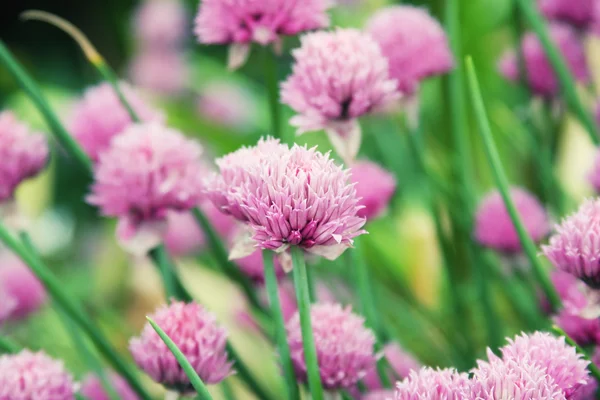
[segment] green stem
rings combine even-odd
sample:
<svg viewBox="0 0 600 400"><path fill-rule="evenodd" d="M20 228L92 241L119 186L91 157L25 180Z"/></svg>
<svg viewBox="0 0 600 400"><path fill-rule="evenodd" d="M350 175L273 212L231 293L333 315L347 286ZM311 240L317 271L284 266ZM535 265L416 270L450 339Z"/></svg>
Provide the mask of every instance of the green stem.
<svg viewBox="0 0 600 400"><path fill-rule="evenodd" d="M560 83L566 101L571 109L580 121L588 133L592 142L596 145L600 144L600 139L598 135L598 129L593 118L584 105L578 95L574 78L571 73L568 66L559 50L553 42L549 34L546 24L544 20L536 8L535 3L530 0L516 0L525 18L529 23L539 39Z"/></svg>
<svg viewBox="0 0 600 400"><path fill-rule="evenodd" d="M237 375L256 396L258 399L265 400L272 400L272 396L269 395L258 383L240 357L230 343L227 343L227 351L230 357L234 362L235 368Z"/></svg>
<svg viewBox="0 0 600 400"><path fill-rule="evenodd" d="M374 293L371 284L371 278L362 251L362 244L359 238L355 239L354 248L348 250L355 273L356 287L362 312L365 317L366 322L369 327L379 334L381 328L375 303Z"/></svg>
<svg viewBox="0 0 600 400"><path fill-rule="evenodd" d="M185 356L178 347L166 333L151 319L147 316L147 320L163 341L175 357L177 361L189 379L191 384L196 391L200 400L212 400L212 397L204 383Z"/></svg>
<svg viewBox="0 0 600 400"><path fill-rule="evenodd" d="M475 70L472 59L469 57L466 61L466 65L471 95L474 108L479 126L479 131L483 141L486 154L494 175L495 180L509 214L518 234L521 245L532 266L537 279L555 311L560 308L561 300L539 259L537 255L536 245L528 235L510 196L508 180L505 175L492 135Z"/></svg>
<svg viewBox="0 0 600 400"><path fill-rule="evenodd" d="M79 145L67 131L51 108L48 102L37 85L24 69L15 59L0 39L0 60L6 67L30 98L42 115L56 138L59 142L72 157L77 160L90 176L92 175L93 167L90 159Z"/></svg>
<svg viewBox="0 0 600 400"><path fill-rule="evenodd" d="M16 353L20 350L20 346L19 346L14 342L9 339L2 336L0 336L0 352L5 353Z"/></svg>
<svg viewBox="0 0 600 400"><path fill-rule="evenodd" d="M186 302L192 301L193 299L191 295L187 292L178 276L175 265L173 263L164 245L162 244L150 251L149 255L160 272L165 289L166 295L168 301L173 298Z"/></svg>
<svg viewBox="0 0 600 400"><path fill-rule="evenodd" d="M240 285L243 291L250 302L257 310L264 311L256 293L250 282L237 267L232 264L228 258L228 253L224 245L219 236L206 216L200 209L196 207L192 211L193 215L208 239L209 247L218 263L229 278Z"/></svg>
<svg viewBox="0 0 600 400"><path fill-rule="evenodd" d="M557 326L553 326L552 330L559 335L564 337L566 342L577 350L577 352L583 356L583 358L590 362L588 366L592 376L598 381L600 381L600 370L598 366L592 361L587 353L571 338L560 328Z"/></svg>
<svg viewBox="0 0 600 400"><path fill-rule="evenodd" d="M323 390L319 370L317 355L312 328L311 318L310 301L306 266L302 249L297 246L292 246L291 251L293 266L293 275L297 299L301 328L304 355L307 371L308 383L311 395L313 400L323 400Z"/></svg>
<svg viewBox="0 0 600 400"><path fill-rule="evenodd" d="M116 351L94 323L88 318L80 305L64 292L63 285L60 281L36 256L31 254L16 238L11 235L1 221L0 224L0 240L29 266L32 271L44 285L54 300L82 330L84 330L94 344L98 349L107 359L111 364L115 370L125 378L142 399L147 400L152 398L145 390L134 373L126 362L122 360Z"/></svg>
<svg viewBox="0 0 600 400"><path fill-rule="evenodd" d="M292 400L300 400L298 388L288 345L284 318L281 307L278 290L278 285L273 262L273 258L274 254L268 250L263 250L263 258L265 282L271 308L271 314L275 320L275 341L277 344L280 360L282 367L288 393L288 398Z"/></svg>
<svg viewBox="0 0 600 400"><path fill-rule="evenodd" d="M235 400L235 395L233 390L228 380L224 380L220 384L223 396L225 400Z"/></svg>
<svg viewBox="0 0 600 400"><path fill-rule="evenodd" d="M267 88L269 108L271 121L271 131L275 138L280 138L283 143L288 143L288 138L284 138L281 126L281 107L279 99L279 91L277 67L277 57L270 47L265 46L263 49L265 82Z"/></svg>

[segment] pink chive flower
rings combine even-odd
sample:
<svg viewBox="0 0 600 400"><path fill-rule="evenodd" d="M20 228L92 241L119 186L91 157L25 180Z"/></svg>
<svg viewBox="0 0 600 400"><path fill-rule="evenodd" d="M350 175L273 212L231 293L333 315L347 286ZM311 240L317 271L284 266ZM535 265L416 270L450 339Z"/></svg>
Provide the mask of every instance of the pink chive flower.
<svg viewBox="0 0 600 400"><path fill-rule="evenodd" d="M196 303L173 302L168 306L162 306L151 317L162 330L173 340L193 366L195 371L205 384L212 385L220 382L232 374L232 364L228 359L226 351L227 334L226 330L218 325L215 316ZM182 394L193 392L193 386L173 355L154 330L150 324L146 324L140 336L130 339L129 348L136 364L143 370L155 381L170 389Z"/></svg>
<svg viewBox="0 0 600 400"><path fill-rule="evenodd" d="M361 400L394 400L395 391L391 390L378 390L376 391L370 392L362 396L361 395Z"/></svg>
<svg viewBox="0 0 600 400"><path fill-rule="evenodd" d="M101 153L108 149L112 139L123 131L132 123L130 116L126 109L121 103L113 88L107 83L103 83L87 89L82 99L73 107L69 127L73 135L93 161L97 161ZM127 84L122 82L120 87L129 103L142 121L152 121L163 122L165 118L163 114L147 105L139 96L134 88Z"/></svg>
<svg viewBox="0 0 600 400"><path fill-rule="evenodd" d="M504 360L497 357L492 352L488 351L489 362L478 361L478 367L471 371L473 375L471 385L470 394L460 398L467 399L496 400L500 399L533 400L543 399L548 400L567 400L566 395L544 368L535 363L523 362L511 358Z"/></svg>
<svg viewBox="0 0 600 400"><path fill-rule="evenodd" d="M156 123L134 124L114 139L110 149L101 155L94 172L95 181L87 201L91 204L99 207L102 214L120 218L117 233L123 245L132 252L142 254L159 243L164 233L169 212L184 212L198 204L202 198L201 180L204 169L200 161L202 150L200 145L186 138L179 132Z"/></svg>
<svg viewBox="0 0 600 400"><path fill-rule="evenodd" d="M582 204L578 211L565 218L555 229L556 233L550 237L549 244L542 247L542 251L557 269L570 273L594 288L600 288L600 199L589 199Z"/></svg>
<svg viewBox="0 0 600 400"><path fill-rule="evenodd" d="M586 318L584 311L589 304L589 300L586 291L585 284L574 276L564 271L556 270L551 273L551 279L562 301L563 307L553 318L554 323L566 332L566 334L574 340L580 345L584 346L592 344L600 344L600 318Z"/></svg>
<svg viewBox="0 0 600 400"><path fill-rule="evenodd" d="M401 379L408 377L411 371L417 371L421 368L421 364L411 355L396 343L389 343L383 349L383 355L391 367L394 373L393 377L390 373L390 378L393 382L395 376ZM381 382L375 367L368 371L362 381L369 390L373 390L382 389Z"/></svg>
<svg viewBox="0 0 600 400"><path fill-rule="evenodd" d="M559 20L580 27L584 28L593 22L594 9L597 2L596 0L538 0L537 3L544 16L554 20Z"/></svg>
<svg viewBox="0 0 600 400"><path fill-rule="evenodd" d="M256 128L256 116L258 112L255 101L250 93L248 93L240 86L224 80L225 81L216 81L209 83L202 88L196 104L198 112L202 117L209 120L214 123L246 131Z"/></svg>
<svg viewBox="0 0 600 400"><path fill-rule="evenodd" d="M105 389L100 379L95 375L89 374L83 382L79 393L89 400L111 400L111 398ZM121 400L138 400L139 398L124 378L113 372L107 372L108 381L115 392Z"/></svg>
<svg viewBox="0 0 600 400"><path fill-rule="evenodd" d="M311 319L321 380L325 389L332 390L354 387L363 376L372 368L376 361L374 353L375 336L372 331L364 327L364 319L352 313L351 308L331 303L318 303L311 306ZM297 313L287 322L286 327L291 356L297 378L301 381L306 382L306 367L302 342L299 314Z"/></svg>
<svg viewBox="0 0 600 400"><path fill-rule="evenodd" d="M183 256L202 251L206 245L206 237L191 212L178 212L174 211L169 213L167 220L168 226L164 236L164 242L170 254L176 256ZM223 238L229 238L234 231L236 225L234 219L220 212L210 202L205 202L200 207L207 217L219 235Z"/></svg>
<svg viewBox="0 0 600 400"><path fill-rule="evenodd" d="M181 1L177 0L146 0L141 3L134 16L134 28L135 34L142 47L163 48L167 48L179 45L185 38L187 30L188 18L185 8Z"/></svg>
<svg viewBox="0 0 600 400"><path fill-rule="evenodd" d="M454 400L464 399L465 393L468 393L469 385L468 374L460 373L453 369L433 369L429 367L424 367L417 371L411 371L408 377L397 383L395 395L393 400L437 400L441 399Z"/></svg>
<svg viewBox="0 0 600 400"><path fill-rule="evenodd" d="M385 209L389 203L396 189L396 180L392 174L378 165L368 161L361 161L351 166L351 181L356 184L356 189L357 195L360 199L359 204L365 207L358 212L358 216L364 217L368 220L378 217Z"/></svg>
<svg viewBox="0 0 600 400"><path fill-rule="evenodd" d="M13 299L14 305L10 314L10 320L20 320L39 310L47 302L47 295L44 286L25 264L12 254L4 254L0 256L0 287L5 290L6 295Z"/></svg>
<svg viewBox="0 0 600 400"><path fill-rule="evenodd" d="M297 114L289 122L297 128L298 134L325 129L339 156L348 162L354 159L360 147L361 133L357 118L384 108L400 97L400 93L396 90L397 82L389 76L388 63L379 46L371 36L356 29L337 29L333 31L324 31L307 34L301 38L301 47L293 51L294 63L292 73L281 86L281 101L290 106Z"/></svg>
<svg viewBox="0 0 600 400"><path fill-rule="evenodd" d="M374 14L368 21L366 30L381 47L383 54L389 61L390 76L397 81L398 89L402 92L409 95L414 94L422 80L432 76L446 73L454 66L453 58L446 35L440 23L436 20L424 9L419 7L403 5L385 7Z"/></svg>
<svg viewBox="0 0 600 400"><path fill-rule="evenodd" d="M39 133L32 133L26 125L18 121L12 112L3 110L0 114L0 158L3 160L0 164L0 203L11 200L14 194L16 187L23 181L38 174L47 165L49 153L48 145L44 135Z"/></svg>
<svg viewBox="0 0 600 400"><path fill-rule="evenodd" d="M559 85L553 69L538 38L535 33L529 32L524 37L521 43L523 51L527 80L532 91L539 96L550 97L557 95L559 89ZM568 26L555 23L550 26L550 34L551 38L562 54L576 80L585 83L589 80L589 75L584 48L575 31ZM501 74L510 81L518 81L520 76L516 51L511 51L502 58L499 67Z"/></svg>
<svg viewBox="0 0 600 400"><path fill-rule="evenodd" d="M512 360L524 365L536 365L542 369L564 393L567 398L571 398L578 392L579 388L587 384L589 375L587 368L589 364L573 347L566 344L564 337L556 337L544 332L536 332L530 335L524 334L509 340L509 344L501 348L503 360Z"/></svg>
<svg viewBox="0 0 600 400"><path fill-rule="evenodd" d="M329 18L326 12L330 5L329 0L207 0L201 2L195 21L194 31L199 42L205 44L231 44L229 67L236 68L242 65L246 59L252 41L264 46L272 43L279 44L281 35L295 35L305 31L323 28L329 26Z"/></svg>
<svg viewBox="0 0 600 400"><path fill-rule="evenodd" d="M474 234L477 241L484 246L494 249L501 252L512 253L520 252L522 249L518 235L499 191L495 190L487 195L479 204L476 214L475 230ZM510 191L510 196L530 238L536 242L541 241L549 232L550 228L547 213L543 206L534 196L524 189L513 187Z"/></svg>
<svg viewBox="0 0 600 400"><path fill-rule="evenodd" d="M133 83L139 87L164 95L176 95L183 91L188 80L189 71L184 58L178 51L170 49L152 49L145 50L135 56L129 68L129 75ZM163 0L149 0L152 2L160 2Z"/></svg>
<svg viewBox="0 0 600 400"><path fill-rule="evenodd" d="M75 399L76 386L72 376L65 369L62 361L54 360L42 352L35 353L28 350L24 350L17 354L11 355L0 355L0 399L4 400L29 399L39 399L70 400Z"/></svg>

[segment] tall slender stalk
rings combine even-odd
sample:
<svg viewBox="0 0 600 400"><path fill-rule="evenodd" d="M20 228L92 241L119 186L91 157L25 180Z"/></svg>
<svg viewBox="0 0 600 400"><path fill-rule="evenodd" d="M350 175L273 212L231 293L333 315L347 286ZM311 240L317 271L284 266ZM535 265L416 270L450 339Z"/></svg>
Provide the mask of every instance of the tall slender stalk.
<svg viewBox="0 0 600 400"><path fill-rule="evenodd" d="M193 298L187 291L183 285L177 273L176 268L171 259L164 245L161 244L150 251L149 255L158 269L165 287L166 296L168 301L172 298L175 298L187 302L191 301Z"/></svg>
<svg viewBox="0 0 600 400"><path fill-rule="evenodd" d="M243 362L237 352L233 347L229 341L226 346L226 350L230 357L234 361L235 369L237 374L244 383L255 395L257 399L266 400L273 400L272 396L269 395L256 380L248 368Z"/></svg>
<svg viewBox="0 0 600 400"><path fill-rule="evenodd" d="M297 300L300 319L304 355L307 371L308 384L312 398L312 400L324 400L323 391L319 370L317 355L312 328L310 302L307 274L303 251L297 246L292 246L291 251L293 266L293 275Z"/></svg>
<svg viewBox="0 0 600 400"><path fill-rule="evenodd" d="M130 385L142 399L147 400L152 398L145 390L138 380L134 371L130 369L129 365L119 356L117 352L110 344L101 331L87 316L79 304L64 292L62 285L58 278L40 261L38 257L30 252L14 237L9 232L0 220L0 240L11 250L29 266L32 271L44 285L46 289L53 299L69 316L89 337L94 344L112 365L114 369L126 379Z"/></svg>
<svg viewBox="0 0 600 400"><path fill-rule="evenodd" d="M273 50L266 45L263 49L263 64L265 83L267 90L269 107L271 122L271 132L276 138L280 138L283 143L290 143L294 141L289 139L291 138L283 137L283 133L281 121L281 105L279 99L278 70L277 72L277 57Z"/></svg>
<svg viewBox="0 0 600 400"><path fill-rule="evenodd" d="M293 400L300 400L298 388L288 345L284 318L281 307L279 296L277 280L274 267L273 259L274 253L268 250L263 250L263 258L265 282L271 308L271 313L275 321L275 340L279 352L279 356L282 367L288 393L288 399Z"/></svg>
<svg viewBox="0 0 600 400"><path fill-rule="evenodd" d="M592 141L595 145L600 145L600 138L598 134L598 129L593 118L579 97L577 91L575 81L561 53L552 40L545 22L536 7L535 2L528 0L516 0L518 6L521 10L524 16L538 37L551 64L560 83L563 94L570 108L575 114L586 130Z"/></svg>
<svg viewBox="0 0 600 400"><path fill-rule="evenodd" d="M472 59L469 56L466 61L467 72L472 101L479 127L479 131L483 141L486 154L499 190L512 221L517 231L521 245L532 266L537 279L554 309L560 308L561 300L538 257L535 244L529 236L522 222L514 204L510 196L508 181L506 177L493 139L491 130Z"/></svg>

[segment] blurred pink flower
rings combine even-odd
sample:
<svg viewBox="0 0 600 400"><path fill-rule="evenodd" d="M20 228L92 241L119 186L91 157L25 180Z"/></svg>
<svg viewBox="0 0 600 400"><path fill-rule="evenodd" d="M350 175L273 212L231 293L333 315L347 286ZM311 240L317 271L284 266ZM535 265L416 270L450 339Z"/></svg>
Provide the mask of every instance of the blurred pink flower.
<svg viewBox="0 0 600 400"><path fill-rule="evenodd" d="M168 226L164 238L164 242L170 254L177 256L183 256L203 250L206 245L206 237L191 212L179 212L173 211L168 214L167 221ZM227 239L235 229L236 225L234 219L220 212L210 202L205 202L200 207L207 217L217 232L223 239Z"/></svg>
<svg viewBox="0 0 600 400"><path fill-rule="evenodd" d="M134 16L134 24L135 34L142 47L161 48L171 48L181 44L186 36L188 25L188 18L184 4L178 0L145 0L140 3Z"/></svg>
<svg viewBox="0 0 600 400"><path fill-rule="evenodd" d="M501 348L502 356L504 362L512 360L521 365L535 365L542 369L563 392L567 398L574 398L581 387L587 384L589 375L588 366L589 362L584 359L582 355L577 353L575 348L567 344L564 337L556 337L546 332L536 332L532 334L523 334L510 340L508 345Z"/></svg>
<svg viewBox="0 0 600 400"><path fill-rule="evenodd" d="M176 344L193 366L195 371L205 384L211 385L216 384L232 374L232 365L225 350L227 339L227 331L218 325L215 316L196 303L173 302L168 306L163 306L150 316L153 320ZM188 378L169 349L154 330L150 324L146 324L140 336L131 339L129 347L136 364L143 370L155 381L170 389L182 394L195 391Z"/></svg>
<svg viewBox="0 0 600 400"><path fill-rule="evenodd" d="M580 27L584 28L593 22L594 9L597 3L597 0L538 0L537 3L544 16L550 19L562 21Z"/></svg>
<svg viewBox="0 0 600 400"><path fill-rule="evenodd" d="M197 102L197 109L201 116L215 123L230 127L247 131L255 128L255 117L258 111L256 105L255 100L239 86L227 81L217 81L209 83L203 87Z"/></svg>
<svg viewBox="0 0 600 400"><path fill-rule="evenodd" d="M18 121L12 112L3 110L0 114L0 159L2 159L2 163L0 163L0 203L7 201L12 199L16 187L23 181L38 174L47 165L49 153L48 146L45 136L40 133L32 133L28 126Z"/></svg>
<svg viewBox="0 0 600 400"><path fill-rule="evenodd" d="M535 400L539 399L550 400L567 400L565 394L543 367L535 363L521 362L512 358L505 360L500 359L488 350L489 363L479 360L477 368L471 371L473 375L469 396L460 398L469 399L491 400L504 399Z"/></svg>
<svg viewBox="0 0 600 400"><path fill-rule="evenodd" d="M542 251L557 269L570 273L594 288L600 288L600 199L589 199L582 204L578 211L565 218L555 229L555 233L550 237L549 244L542 247Z"/></svg>
<svg viewBox="0 0 600 400"><path fill-rule="evenodd" d="M361 134L357 119L361 116L382 109L400 97L400 93L396 90L397 82L389 77L388 61L383 55L379 46L370 35L355 29L337 29L333 31L324 31L307 34L301 38L301 47L292 51L295 60L292 73L281 85L281 101L298 113L289 122L298 129L298 134L325 129L338 154L347 162L353 161L360 147Z"/></svg>
<svg viewBox="0 0 600 400"><path fill-rule="evenodd" d="M255 42L262 45L280 42L280 35L295 35L302 32L315 29L323 28L329 25L329 18L326 12L330 4L329 0L206 0L201 2L195 21L194 31L200 43L207 44L232 44L230 62L230 67L238 67L244 63L250 47L250 43Z"/></svg>
<svg viewBox="0 0 600 400"><path fill-rule="evenodd" d="M477 210L474 235L477 241L484 246L503 252L514 253L522 250L518 235L499 191L495 190L485 196L480 203ZM547 214L542 204L529 192L519 187L512 187L510 191L510 196L527 233L534 242L540 242L549 232L550 228Z"/></svg>
<svg viewBox="0 0 600 400"><path fill-rule="evenodd" d="M13 301L13 306L8 319L15 320L23 319L31 314L39 310L47 301L47 296L45 288L39 280L23 262L14 255L7 253L0 254L0 290L4 290L6 295Z"/></svg>
<svg viewBox="0 0 600 400"><path fill-rule="evenodd" d="M88 203L99 207L102 214L120 218L117 233L123 245L133 253L144 254L160 242L165 231L168 214L172 211L182 212L190 209L199 203L202 198L202 188L201 181L204 169L200 161L202 147L197 143L186 138L179 132L156 123L133 124L113 140L110 149L101 155L94 172L95 179L91 193L87 198Z"/></svg>
<svg viewBox="0 0 600 400"><path fill-rule="evenodd" d="M395 391L393 390L377 390L375 391L369 392L359 398L362 400L394 400Z"/></svg>
<svg viewBox="0 0 600 400"><path fill-rule="evenodd" d="M10 315L11 315L17 304L16 300L11 296L7 292L2 283L0 281L0 328L4 322L9 319Z"/></svg>
<svg viewBox="0 0 600 400"><path fill-rule="evenodd" d="M589 300L585 293L586 289L581 287L586 285L574 276L569 273L559 270L554 270L551 275L551 279L562 301L563 306L553 318L554 323L566 332L566 334L574 340L580 345L585 346L591 344L600 344L600 318L586 318L582 316L583 312L589 305Z"/></svg>
<svg viewBox="0 0 600 400"><path fill-rule="evenodd" d="M129 114L120 101L113 88L107 83L102 83L96 86L87 89L84 95L72 109L69 130L93 161L97 161L101 153L108 149L112 139L132 124ZM126 98L142 121L150 121L163 122L165 118L163 114L147 105L138 95L135 89L125 83L121 82L120 87Z"/></svg>
<svg viewBox="0 0 600 400"><path fill-rule="evenodd" d="M111 398L104 388L100 379L96 375L88 374L83 382L79 393L84 396L88 400L111 400ZM107 371L107 377L111 386L119 397L120 400L138 400L138 397L128 384L126 380L119 375L111 371Z"/></svg>
<svg viewBox="0 0 600 400"><path fill-rule="evenodd" d="M411 371L417 371L421 368L421 364L411 355L396 343L388 343L383 349L383 355L386 359L394 373L394 375L390 374L390 380L393 381L395 376L401 379L408 377ZM362 381L367 388L367 389L372 390L382 389L381 382L375 367L374 367L368 371Z"/></svg>
<svg viewBox="0 0 600 400"><path fill-rule="evenodd" d="M183 55L176 50L168 49L147 49L138 54L134 57L130 66L129 75L133 83L142 88L165 95L174 95L179 93L184 90L188 79L188 69ZM165 0L150 0L150 2L160 2Z"/></svg>
<svg viewBox="0 0 600 400"><path fill-rule="evenodd" d="M318 303L311 306L311 319L318 361L320 376L325 389L330 390L349 388L354 387L358 382L375 363L376 359L374 352L375 337L372 331L364 327L364 319L352 313L350 307L343 307L338 304ZM299 314L297 313L287 322L286 327L292 360L297 377L301 381L306 381L306 370L300 325Z"/></svg>
<svg viewBox="0 0 600 400"><path fill-rule="evenodd" d="M396 391L393 400L439 400L441 399L454 400L466 399L465 393L468 393L469 383L468 374L460 373L453 369L439 369L435 370L429 367L424 367L417 371L412 370L406 378L396 384Z"/></svg>
<svg viewBox="0 0 600 400"><path fill-rule="evenodd" d="M42 352L34 353L28 350L24 350L16 354L0 355L0 400L29 400L38 399L71 400L75 398L76 385L71 374L65 370L63 362L51 358Z"/></svg>
<svg viewBox="0 0 600 400"><path fill-rule="evenodd" d="M378 217L385 209L388 205L396 189L396 180L392 174L375 163L368 161L360 161L351 166L351 181L356 184L355 186L360 205L365 206L356 214L361 217L365 217L368 220Z"/></svg>
<svg viewBox="0 0 600 400"><path fill-rule="evenodd" d="M376 12L368 21L366 30L381 47L383 54L389 61L390 76L397 81L398 89L402 92L409 95L414 93L418 88L420 82L426 78L448 72L454 65L453 56L451 52L445 32L440 23L436 20L423 8L407 5L398 5L384 8Z"/></svg>
<svg viewBox="0 0 600 400"><path fill-rule="evenodd" d="M521 44L523 51L527 80L532 91L539 96L551 97L557 94L559 90L559 85L553 69L538 38L535 33L529 32L523 38ZM576 80L584 83L589 80L589 73L583 46L575 31L566 25L555 23L550 26L550 36L562 54ZM505 55L502 59L499 66L501 74L507 79L513 81L519 81L519 71L517 53L513 50Z"/></svg>

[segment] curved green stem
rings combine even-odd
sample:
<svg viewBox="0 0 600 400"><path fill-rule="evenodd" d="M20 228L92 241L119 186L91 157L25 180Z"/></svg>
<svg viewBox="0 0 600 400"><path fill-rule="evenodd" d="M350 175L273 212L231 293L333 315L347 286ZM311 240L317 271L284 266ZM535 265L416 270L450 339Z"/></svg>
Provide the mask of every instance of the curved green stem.
<svg viewBox="0 0 600 400"><path fill-rule="evenodd" d="M308 383L311 395L313 400L323 400L323 390L319 370L317 355L312 328L311 317L309 289L303 250L297 246L292 246L291 251L293 266L293 274L299 312L305 363L306 363Z"/></svg>
<svg viewBox="0 0 600 400"><path fill-rule="evenodd" d="M165 287L166 296L168 301L173 298L186 302L193 300L192 296L187 291L183 285L177 273L176 268L171 259L164 245L162 244L150 251L149 255L158 269Z"/></svg>

